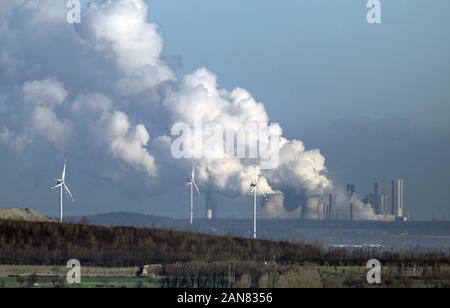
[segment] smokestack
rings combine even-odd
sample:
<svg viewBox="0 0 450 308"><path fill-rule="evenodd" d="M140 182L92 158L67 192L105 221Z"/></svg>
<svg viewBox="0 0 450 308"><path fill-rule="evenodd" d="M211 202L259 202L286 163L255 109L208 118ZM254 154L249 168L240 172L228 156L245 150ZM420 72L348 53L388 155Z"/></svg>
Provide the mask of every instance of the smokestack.
<svg viewBox="0 0 450 308"><path fill-rule="evenodd" d="M206 218L208 220L213 220L214 218L214 214L212 209L207 209Z"/></svg>
<svg viewBox="0 0 450 308"><path fill-rule="evenodd" d="M356 191L355 186L354 184L348 184L347 187L347 193L351 203L350 204L350 221L351 223L354 219L354 205L352 200L354 196Z"/></svg>
<svg viewBox="0 0 450 308"><path fill-rule="evenodd" d="M354 184L347 184L347 194L348 192L349 196L353 196L356 191L355 186Z"/></svg>
<svg viewBox="0 0 450 308"><path fill-rule="evenodd" d="M206 219L209 220L214 220L216 217L217 204L212 192L210 191L208 191L206 195L205 201L206 213Z"/></svg>
<svg viewBox="0 0 450 308"><path fill-rule="evenodd" d="M403 218L404 216L404 180L402 179L397 179L392 182L392 213L398 218Z"/></svg>

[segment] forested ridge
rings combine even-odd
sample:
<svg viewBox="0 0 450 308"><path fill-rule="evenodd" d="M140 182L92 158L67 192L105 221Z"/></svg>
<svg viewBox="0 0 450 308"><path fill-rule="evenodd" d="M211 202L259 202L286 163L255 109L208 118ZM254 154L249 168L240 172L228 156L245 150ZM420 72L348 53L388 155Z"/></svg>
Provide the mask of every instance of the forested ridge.
<svg viewBox="0 0 450 308"><path fill-rule="evenodd" d="M253 240L228 236L217 236L167 230L124 227L102 227L89 225L7 221L0 221L0 264L64 265L70 259L78 259L85 265L108 266L137 266L154 263L169 264L180 262L254 262L258 263L295 264L312 263L320 265L351 265L364 266L369 259L377 258L388 264L404 263L409 264L450 264L449 251L434 252L420 251L382 251L374 249L327 249L318 244L311 244L275 241Z"/></svg>

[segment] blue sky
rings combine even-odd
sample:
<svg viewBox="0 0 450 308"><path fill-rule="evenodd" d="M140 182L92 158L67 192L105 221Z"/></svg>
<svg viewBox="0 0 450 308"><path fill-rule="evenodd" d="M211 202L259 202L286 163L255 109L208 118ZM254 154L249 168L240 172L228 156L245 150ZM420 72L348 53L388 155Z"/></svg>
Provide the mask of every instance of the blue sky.
<svg viewBox="0 0 450 308"><path fill-rule="evenodd" d="M243 85L248 88L267 105L275 121L279 120L295 132L317 126L320 121L332 122L343 117L363 116L386 117L403 117L413 121L415 126L428 130L448 128L447 115L450 107L447 101L450 91L445 87L450 83L449 61L448 56L450 49L450 30L447 12L450 7L447 1L434 1L432 6L426 1L383 1L383 24L375 26L367 24L365 1L285 1L280 5L270 1L185 1L150 1L153 9L152 18L161 23L161 30L167 41L167 56L181 56L183 65L180 71L187 73L200 66L206 66L219 74L222 84L228 87Z"/></svg>

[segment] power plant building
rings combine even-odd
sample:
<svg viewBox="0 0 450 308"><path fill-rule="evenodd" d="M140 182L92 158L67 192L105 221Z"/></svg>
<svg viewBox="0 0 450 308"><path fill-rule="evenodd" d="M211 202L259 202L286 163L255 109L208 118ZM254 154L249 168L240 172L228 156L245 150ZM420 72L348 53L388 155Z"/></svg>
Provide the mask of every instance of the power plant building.
<svg viewBox="0 0 450 308"><path fill-rule="evenodd" d="M402 179L398 179L393 181L392 186L392 199L393 211L393 215L398 218L403 218L404 216L404 180Z"/></svg>
<svg viewBox="0 0 450 308"><path fill-rule="evenodd" d="M269 195L267 197L262 208L263 216L268 219L292 219L301 218L307 220L318 220L329 222L335 220L344 219L351 222L359 218L360 213L359 202L356 196L355 184L347 184L347 204L340 204L339 195L336 199L332 194L307 195L304 202L299 196L294 195L296 202L299 206L294 209L290 209L286 206L289 200L289 195L279 191ZM362 201L373 208L378 220L389 222L400 221L406 221L405 215L404 192L404 179L397 179L393 181L380 181L375 183L373 193L366 196ZM214 219L216 214L216 206L211 194L206 196L206 213L207 219Z"/></svg>
<svg viewBox="0 0 450 308"><path fill-rule="evenodd" d="M392 215L394 214L392 208L392 187L391 182L385 181L380 181L376 183L375 182L375 187L374 191L375 195L379 202L375 208L380 210L379 214L382 215Z"/></svg>
<svg viewBox="0 0 450 308"><path fill-rule="evenodd" d="M375 183L374 188L374 194L369 194L363 201L367 204L372 205L376 214L385 217L388 221L399 220L404 220L404 179L398 179L391 182L383 181Z"/></svg>

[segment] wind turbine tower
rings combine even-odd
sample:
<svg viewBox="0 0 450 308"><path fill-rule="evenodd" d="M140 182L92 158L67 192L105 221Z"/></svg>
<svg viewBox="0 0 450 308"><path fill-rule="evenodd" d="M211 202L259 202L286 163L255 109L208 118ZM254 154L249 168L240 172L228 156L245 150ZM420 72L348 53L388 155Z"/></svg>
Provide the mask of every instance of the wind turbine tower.
<svg viewBox="0 0 450 308"><path fill-rule="evenodd" d="M56 182L56 186L52 187L52 189L60 188L60 222L63 223L63 191L65 190L67 195L71 198L72 202L76 203L75 202L75 201L68 187L67 187L65 179L66 177L67 162L65 159L64 164L64 166L61 178L59 179L55 179Z"/></svg>
<svg viewBox="0 0 450 308"><path fill-rule="evenodd" d="M200 195L200 192L198 187L195 181L195 166L193 163L192 168L192 173L191 177L186 183L187 186L190 186L190 224L192 225L194 221L194 189L196 190L199 195Z"/></svg>
<svg viewBox="0 0 450 308"><path fill-rule="evenodd" d="M255 176L255 181L251 183L249 195L253 194L253 238L256 239L257 237L257 196L258 190L265 198L266 196L261 189L259 183L258 179L258 175Z"/></svg>

